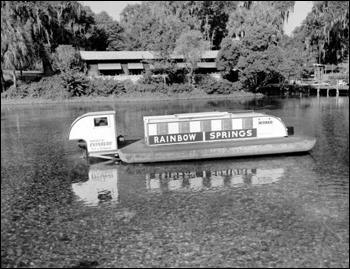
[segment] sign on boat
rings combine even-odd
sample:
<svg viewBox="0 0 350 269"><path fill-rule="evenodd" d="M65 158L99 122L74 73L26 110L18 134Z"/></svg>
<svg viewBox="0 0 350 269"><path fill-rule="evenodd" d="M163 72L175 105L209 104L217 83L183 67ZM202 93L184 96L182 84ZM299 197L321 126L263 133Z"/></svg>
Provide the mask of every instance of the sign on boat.
<svg viewBox="0 0 350 269"><path fill-rule="evenodd" d="M216 158L248 156L308 152L313 148L316 142L316 138L302 135L294 135L294 128L285 126L281 119L275 116L249 110L247 111L223 112L218 111L154 116L143 116L144 137L136 141L130 142L124 141L118 131L115 111L103 111L86 113L76 119L71 125L68 136L68 140L78 140L79 146L85 149L88 156L109 159L116 158L127 163L139 163L173 161Z"/></svg>

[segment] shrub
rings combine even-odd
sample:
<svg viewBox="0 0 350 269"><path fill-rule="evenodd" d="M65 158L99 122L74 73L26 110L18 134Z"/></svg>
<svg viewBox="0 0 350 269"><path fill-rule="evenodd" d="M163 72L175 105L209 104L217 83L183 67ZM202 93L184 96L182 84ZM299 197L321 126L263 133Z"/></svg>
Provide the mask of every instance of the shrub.
<svg viewBox="0 0 350 269"><path fill-rule="evenodd" d="M192 92L194 88L193 87L192 85L188 84L174 84L170 86L169 87L169 92L172 93L178 94L183 93L188 93Z"/></svg>
<svg viewBox="0 0 350 269"><path fill-rule="evenodd" d="M139 81L136 83L129 79L123 81L113 80L107 80L95 78L91 81L83 73L73 72L63 72L59 75L43 78L38 82L34 82L18 86L16 90L13 86L1 94L1 98L24 98L28 97L33 98L56 99L60 100L78 96L100 96L107 97L112 95L119 96L124 94L145 93L168 95L168 96L186 93L195 94L229 94L235 91L243 90L241 82L230 82L226 80L217 80L208 75L196 75L196 82L199 87L195 88L191 84L173 83L169 85L164 84L163 79L159 81L156 79Z"/></svg>
<svg viewBox="0 0 350 269"><path fill-rule="evenodd" d="M65 88L62 84L62 79L58 76L54 76L48 77L43 78L38 82L33 82L28 84L24 84L17 87L17 89L12 85L7 91L2 94L2 98L33 98L56 99L65 99L69 98L69 95Z"/></svg>
<svg viewBox="0 0 350 269"><path fill-rule="evenodd" d="M138 84L164 84L164 79L162 75L153 75L149 73L146 73L139 79Z"/></svg>
<svg viewBox="0 0 350 269"><path fill-rule="evenodd" d="M338 80L344 80L348 82L349 80L349 74L336 74L332 75L329 75L328 79L330 83L336 85Z"/></svg>
<svg viewBox="0 0 350 269"><path fill-rule="evenodd" d="M188 71L184 68L179 68L175 65L171 64L171 65L161 68L160 67L152 70L147 70L147 71L143 73L143 77L138 81L138 83L143 84L148 84L163 83L164 85L164 78L165 76L165 81L167 85L170 85L176 83L185 83L187 78L187 75Z"/></svg>
<svg viewBox="0 0 350 269"><path fill-rule="evenodd" d="M116 95L120 95L126 92L126 90L123 82L112 80L95 79L91 80L89 84L88 95L91 96L105 96Z"/></svg>
<svg viewBox="0 0 350 269"><path fill-rule="evenodd" d="M168 92L168 86L164 85L164 83L160 83L162 84L138 84L137 87L137 91L141 93L154 93L167 94Z"/></svg>
<svg viewBox="0 0 350 269"><path fill-rule="evenodd" d="M176 84L184 83L188 82L188 70L185 68L175 68L170 70L169 69L168 76L168 83L171 84L178 83Z"/></svg>
<svg viewBox="0 0 350 269"><path fill-rule="evenodd" d="M219 81L213 78L208 78L203 80L199 86L208 94L229 94L235 91L241 90L242 86L240 82L237 82L233 83L229 81L224 79Z"/></svg>
<svg viewBox="0 0 350 269"><path fill-rule="evenodd" d="M125 89L125 92L128 93L132 93L137 92L139 91L137 85L134 84L130 79L126 79L123 84Z"/></svg>
<svg viewBox="0 0 350 269"><path fill-rule="evenodd" d="M1 93L1 98L5 99L7 98L11 99L12 98L23 98L27 96L27 95L22 92L19 86L17 89L12 85L5 91Z"/></svg>
<svg viewBox="0 0 350 269"><path fill-rule="evenodd" d="M64 86L69 94L70 97L81 96L87 95L89 90L89 84L90 82L88 78L83 73L77 72L63 72L60 74L60 78L61 76L63 86Z"/></svg>

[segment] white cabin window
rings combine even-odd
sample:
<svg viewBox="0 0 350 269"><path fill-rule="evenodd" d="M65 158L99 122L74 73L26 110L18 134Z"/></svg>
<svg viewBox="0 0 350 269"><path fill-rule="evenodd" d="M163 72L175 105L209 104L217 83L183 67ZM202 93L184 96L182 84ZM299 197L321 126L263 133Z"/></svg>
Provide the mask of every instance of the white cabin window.
<svg viewBox="0 0 350 269"><path fill-rule="evenodd" d="M178 134L179 132L179 123L177 122L173 123L168 123L168 133L171 134Z"/></svg>
<svg viewBox="0 0 350 269"><path fill-rule="evenodd" d="M242 119L241 118L239 119L232 119L232 129L235 130L239 129L243 129Z"/></svg>
<svg viewBox="0 0 350 269"><path fill-rule="evenodd" d="M222 129L222 124L221 126L222 121L220 120L213 120L211 121L212 131L221 131Z"/></svg>
<svg viewBox="0 0 350 269"><path fill-rule="evenodd" d="M149 124L148 127L148 133L150 136L157 135L157 124Z"/></svg>
<svg viewBox="0 0 350 269"><path fill-rule="evenodd" d="M200 121L192 121L194 122L190 122L190 130L191 134L193 132L200 132L201 130L201 126Z"/></svg>
<svg viewBox="0 0 350 269"><path fill-rule="evenodd" d="M108 121L107 117L96 117L98 118L94 118L94 125L95 127L104 126L108 126Z"/></svg>

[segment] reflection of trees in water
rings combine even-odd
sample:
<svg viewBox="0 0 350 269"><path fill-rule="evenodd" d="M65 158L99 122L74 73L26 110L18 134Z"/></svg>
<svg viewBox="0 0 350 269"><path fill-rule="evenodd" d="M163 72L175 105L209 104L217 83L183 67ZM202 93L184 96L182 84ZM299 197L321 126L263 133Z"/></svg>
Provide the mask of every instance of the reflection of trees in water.
<svg viewBox="0 0 350 269"><path fill-rule="evenodd" d="M241 101L241 105L245 107L243 108L249 110L266 109L273 110L282 109L283 107L283 100L276 99L270 98L258 98L260 99L247 100L243 100Z"/></svg>
<svg viewBox="0 0 350 269"><path fill-rule="evenodd" d="M231 110L241 110L245 109L244 105L243 105L238 101L235 100L235 101L228 99L224 99L226 100L220 100L208 101L206 107L207 108L212 110L215 109L219 111L223 110L221 109L223 108Z"/></svg>

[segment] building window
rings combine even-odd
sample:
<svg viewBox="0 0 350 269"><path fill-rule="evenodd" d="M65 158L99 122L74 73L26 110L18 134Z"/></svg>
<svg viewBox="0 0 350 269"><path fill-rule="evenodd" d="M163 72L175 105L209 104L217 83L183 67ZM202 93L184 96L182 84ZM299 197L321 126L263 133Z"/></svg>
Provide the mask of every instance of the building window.
<svg viewBox="0 0 350 269"><path fill-rule="evenodd" d="M134 70L129 70L129 74L132 75L141 75L143 70L132 69Z"/></svg>
<svg viewBox="0 0 350 269"><path fill-rule="evenodd" d="M121 71L119 70L100 70L100 74L102 75L109 76L107 75L113 76L120 75Z"/></svg>

